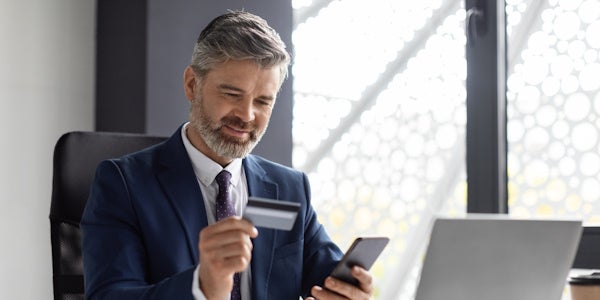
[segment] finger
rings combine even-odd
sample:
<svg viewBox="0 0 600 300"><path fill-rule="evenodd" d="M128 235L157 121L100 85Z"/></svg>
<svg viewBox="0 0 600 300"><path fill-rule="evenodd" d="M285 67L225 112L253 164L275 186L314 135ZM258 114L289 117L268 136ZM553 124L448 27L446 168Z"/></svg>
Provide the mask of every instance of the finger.
<svg viewBox="0 0 600 300"><path fill-rule="evenodd" d="M211 261L213 262L230 258L242 257L250 261L253 246L249 238L235 241L227 242L220 241L218 236L216 241L214 238L213 241L204 241L199 243L199 250L200 260L205 261Z"/></svg>
<svg viewBox="0 0 600 300"><path fill-rule="evenodd" d="M253 245L249 235L239 229L235 224L242 220L231 220L213 228L206 228L201 231L198 244L199 250L199 257L201 268L205 267L215 272L227 274L229 273L243 271L247 266L251 259Z"/></svg>
<svg viewBox="0 0 600 300"><path fill-rule="evenodd" d="M354 266L351 270L352 275L359 281L359 287L365 292L371 294L373 290L373 277L371 273L363 268L362 268L358 266Z"/></svg>
<svg viewBox="0 0 600 300"><path fill-rule="evenodd" d="M336 279L332 277L328 277L325 281L325 288L330 290L345 297L348 299L360 300L365 299L365 300L370 298L370 295L358 287L340 280Z"/></svg>
<svg viewBox="0 0 600 300"><path fill-rule="evenodd" d="M311 294L317 299L322 300L346 300L348 299L327 289L319 286L314 286L311 290Z"/></svg>
<svg viewBox="0 0 600 300"><path fill-rule="evenodd" d="M244 232L254 239L258 235L258 231L249 221L242 219L238 216L234 216L221 220L218 222L208 226L204 228L201 232L203 232L207 235L219 234L226 231L237 230Z"/></svg>
<svg viewBox="0 0 600 300"><path fill-rule="evenodd" d="M204 228L199 234L199 240L198 244L201 251L209 251L220 248L230 243L238 243L243 242L250 246L252 243L250 239L257 233L252 233L253 225L250 229L251 235L248 234L248 230L244 229L245 225L243 224L237 224L242 220L237 220L232 219L231 221L220 223L216 223Z"/></svg>
<svg viewBox="0 0 600 300"><path fill-rule="evenodd" d="M213 268L221 269L222 268L227 269L223 271L231 271L231 268L233 268L237 271L244 270L251 260L252 255L250 251L241 251L237 249L226 249L222 251L205 252L200 254L200 263L204 265L210 266ZM222 252L226 252L225 254Z"/></svg>
<svg viewBox="0 0 600 300"><path fill-rule="evenodd" d="M219 245L217 247L211 247L201 248L202 251L210 252L214 252L214 256L215 255L219 257L226 258L240 256L247 256L252 253L253 245L248 238L240 240L233 240L229 242L225 242L219 241L214 243Z"/></svg>
<svg viewBox="0 0 600 300"><path fill-rule="evenodd" d="M252 242L247 234L239 231L227 231L229 232L224 232L218 235L202 236L199 241L199 246L200 254L221 257L229 257L252 253L253 246Z"/></svg>
<svg viewBox="0 0 600 300"><path fill-rule="evenodd" d="M256 227L249 221L238 216L233 216L235 217L227 218L229 219L233 218L234 220L238 220L238 221L244 228L246 232L252 238L256 238L258 235L258 231Z"/></svg>
<svg viewBox="0 0 600 300"><path fill-rule="evenodd" d="M247 256L239 256L229 257L224 259L223 267L228 270L231 270L235 272L241 272L245 270L248 266L250 262L251 258L251 254Z"/></svg>
<svg viewBox="0 0 600 300"><path fill-rule="evenodd" d="M207 233L201 232L199 239L199 242L205 244L208 248L222 247L229 244L238 244L242 243L251 246L252 244L251 237L246 233L242 231L238 230L231 230L227 231L222 231L216 234L212 233Z"/></svg>

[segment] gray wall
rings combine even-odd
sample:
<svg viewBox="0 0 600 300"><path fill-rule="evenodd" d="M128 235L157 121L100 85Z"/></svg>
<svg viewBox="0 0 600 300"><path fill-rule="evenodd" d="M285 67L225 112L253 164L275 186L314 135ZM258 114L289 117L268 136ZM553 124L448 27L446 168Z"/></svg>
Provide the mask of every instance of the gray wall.
<svg viewBox="0 0 600 300"><path fill-rule="evenodd" d="M189 104L184 96L182 78L184 69L189 63L194 44L201 30L215 17L230 10L242 9L265 18L271 26L278 31L291 52L291 36L293 24L293 14L290 0L282 1L240 1L228 0L222 1L162 0L148 0L147 31L146 132L155 135L171 135L177 127L188 119ZM268 131L254 153L291 167L292 135L292 78L291 73L280 91Z"/></svg>
<svg viewBox="0 0 600 300"><path fill-rule="evenodd" d="M22 1L0 0L0 35L2 39L0 49L0 132L3 142L0 152L0 299L52 299L52 274L49 216L51 194L53 149L58 138L67 131L80 130L92 130L94 125L94 35L95 1L65 0L34 0Z"/></svg>

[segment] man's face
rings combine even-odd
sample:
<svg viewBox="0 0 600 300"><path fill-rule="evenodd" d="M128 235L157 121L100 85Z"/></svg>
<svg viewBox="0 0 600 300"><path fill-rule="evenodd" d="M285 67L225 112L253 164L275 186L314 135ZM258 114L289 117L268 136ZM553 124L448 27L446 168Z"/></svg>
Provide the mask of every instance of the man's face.
<svg viewBox="0 0 600 300"><path fill-rule="evenodd" d="M187 133L190 140L196 148L215 161L223 165L228 164L232 159L244 157L253 149L265 132L271 115L276 96L280 86L280 72L278 67L263 69L253 61L249 60L236 61L232 60L218 65L210 71L200 80L190 68L186 69L184 77L186 96L191 101L190 122Z"/></svg>

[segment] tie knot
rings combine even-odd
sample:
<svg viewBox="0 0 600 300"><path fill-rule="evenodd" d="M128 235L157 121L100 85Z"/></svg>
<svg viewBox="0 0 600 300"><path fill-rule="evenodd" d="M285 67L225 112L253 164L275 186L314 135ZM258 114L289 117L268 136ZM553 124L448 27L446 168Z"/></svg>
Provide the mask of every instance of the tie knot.
<svg viewBox="0 0 600 300"><path fill-rule="evenodd" d="M216 181L220 188L221 187L228 187L228 185L232 175L228 171L224 170L222 170L216 177Z"/></svg>

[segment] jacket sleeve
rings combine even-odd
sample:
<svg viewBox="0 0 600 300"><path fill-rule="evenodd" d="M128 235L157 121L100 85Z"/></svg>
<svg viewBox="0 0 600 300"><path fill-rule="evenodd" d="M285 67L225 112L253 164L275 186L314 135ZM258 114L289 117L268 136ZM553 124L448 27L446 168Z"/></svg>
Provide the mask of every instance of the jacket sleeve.
<svg viewBox="0 0 600 300"><path fill-rule="evenodd" d="M148 275L149 267L147 250L144 245L142 229L130 196L126 179L116 161L104 161L98 167L87 204L80 224L83 234L82 248L83 252L83 263L86 300L105 299L193 299L191 291L193 274L195 266L190 267L157 282L149 282Z"/></svg>

